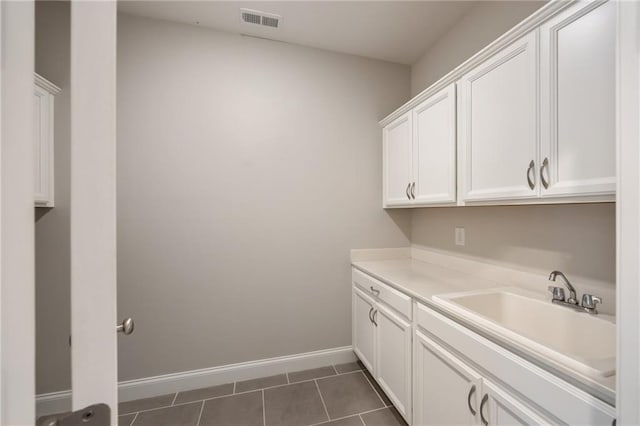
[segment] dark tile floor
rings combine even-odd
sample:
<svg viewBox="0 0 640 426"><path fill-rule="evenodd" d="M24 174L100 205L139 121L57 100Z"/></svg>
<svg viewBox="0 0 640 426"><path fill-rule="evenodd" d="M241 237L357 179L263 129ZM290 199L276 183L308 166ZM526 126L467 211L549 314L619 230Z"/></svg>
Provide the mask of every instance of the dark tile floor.
<svg viewBox="0 0 640 426"><path fill-rule="evenodd" d="M119 426L223 426L306 426L315 425L338 426L407 426L404 421L378 386L361 364L354 362L244 381L139 400L119 403Z"/></svg>

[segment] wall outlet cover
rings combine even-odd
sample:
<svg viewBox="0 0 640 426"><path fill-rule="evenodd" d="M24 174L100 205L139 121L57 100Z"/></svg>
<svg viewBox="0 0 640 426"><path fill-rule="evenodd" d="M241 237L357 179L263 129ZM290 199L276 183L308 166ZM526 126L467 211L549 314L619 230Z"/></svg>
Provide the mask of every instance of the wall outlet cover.
<svg viewBox="0 0 640 426"><path fill-rule="evenodd" d="M465 228L463 227L456 227L455 230L455 236L454 240L456 245L461 246L465 246Z"/></svg>

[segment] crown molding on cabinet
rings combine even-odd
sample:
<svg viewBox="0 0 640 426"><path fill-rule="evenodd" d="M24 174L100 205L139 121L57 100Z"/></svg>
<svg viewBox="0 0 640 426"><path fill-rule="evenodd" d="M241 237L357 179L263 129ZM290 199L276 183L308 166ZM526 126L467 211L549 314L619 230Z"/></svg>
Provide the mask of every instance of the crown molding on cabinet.
<svg viewBox="0 0 640 426"><path fill-rule="evenodd" d="M422 102L447 86L459 80L462 76L487 59L524 35L540 26L544 22L562 10L577 2L577 0L553 0L538 10L483 49L454 69L432 85L427 88L383 119L378 123L383 127L387 125ZM605 0L597 0L593 3L601 3Z"/></svg>

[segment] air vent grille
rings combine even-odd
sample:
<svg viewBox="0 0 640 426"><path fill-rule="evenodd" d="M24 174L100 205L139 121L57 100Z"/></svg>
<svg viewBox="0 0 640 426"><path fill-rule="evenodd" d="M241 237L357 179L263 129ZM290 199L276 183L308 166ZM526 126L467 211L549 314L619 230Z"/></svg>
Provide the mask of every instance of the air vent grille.
<svg viewBox="0 0 640 426"><path fill-rule="evenodd" d="M278 15L249 9L240 9L241 17L242 22L250 24L259 25L268 27L273 28L279 28L280 22L282 17Z"/></svg>

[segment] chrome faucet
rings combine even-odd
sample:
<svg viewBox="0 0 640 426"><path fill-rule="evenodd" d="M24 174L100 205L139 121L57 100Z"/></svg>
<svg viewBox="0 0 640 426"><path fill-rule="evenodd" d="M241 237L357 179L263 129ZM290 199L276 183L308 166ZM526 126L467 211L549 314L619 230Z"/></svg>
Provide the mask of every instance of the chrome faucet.
<svg viewBox="0 0 640 426"><path fill-rule="evenodd" d="M588 294L583 294L581 304L578 303L577 298L577 294L574 288L567 278L562 272L555 270L549 276L549 280L555 282L557 277L560 276L563 280L565 285L569 291L569 298L565 300L565 295L564 288L561 287L549 286L548 289L552 294L552 303L558 304L564 306L580 311L589 313L594 315L598 313L596 307L598 303L602 303L602 298Z"/></svg>
<svg viewBox="0 0 640 426"><path fill-rule="evenodd" d="M564 274L559 271L555 270L550 273L549 278L550 281L556 281L556 277L559 276L563 279L565 285L569 291L569 297L566 301L566 303L577 305L578 303L577 299L577 295L575 289ZM563 299L564 301L564 296Z"/></svg>

